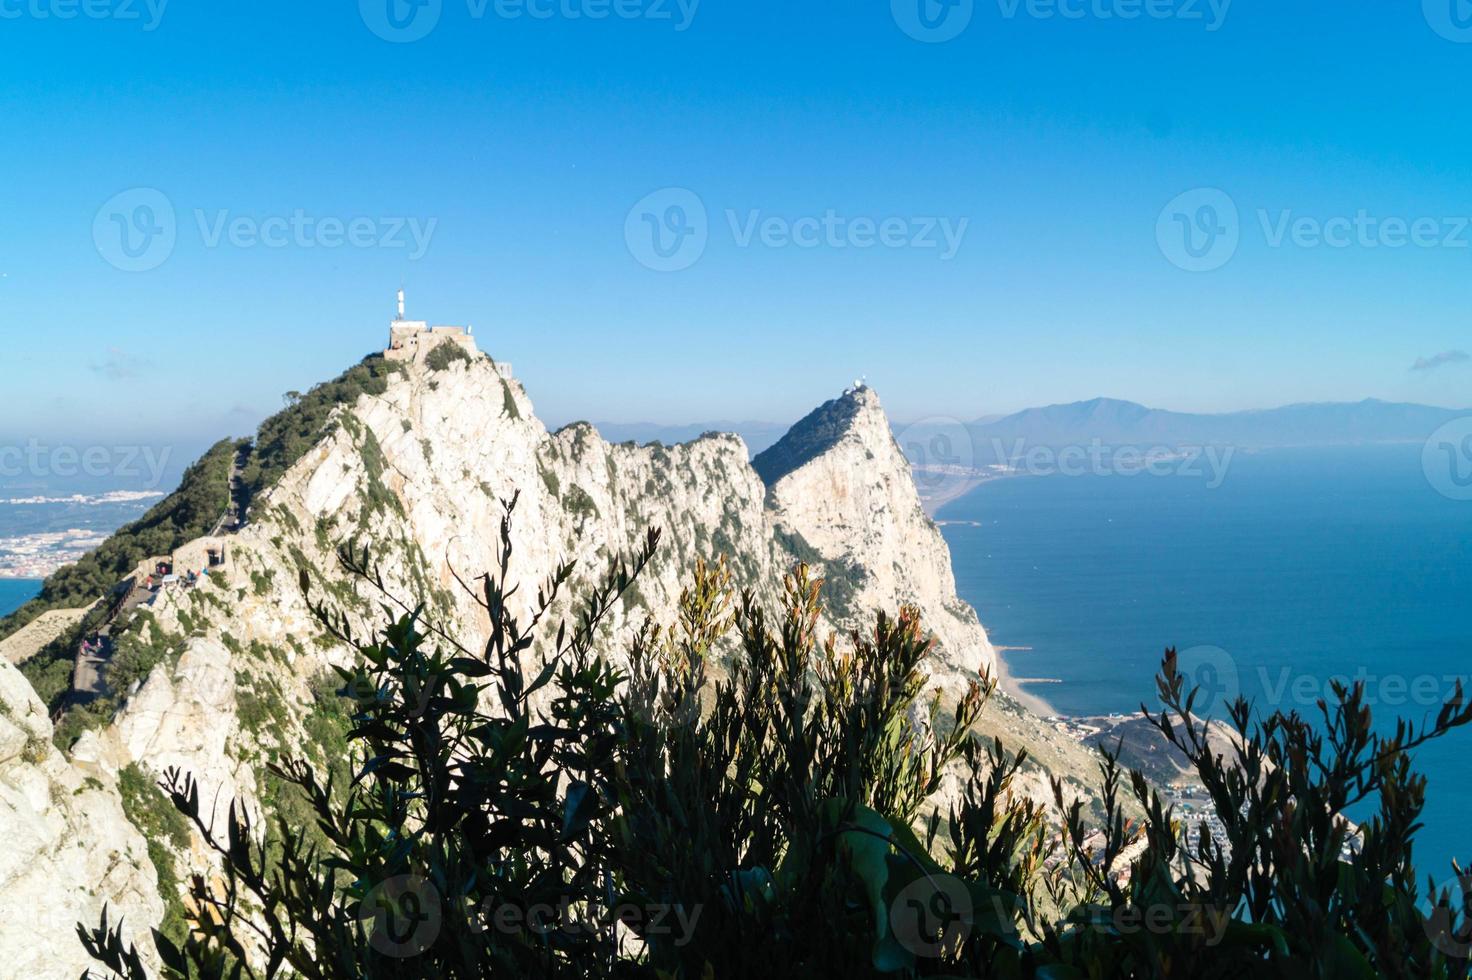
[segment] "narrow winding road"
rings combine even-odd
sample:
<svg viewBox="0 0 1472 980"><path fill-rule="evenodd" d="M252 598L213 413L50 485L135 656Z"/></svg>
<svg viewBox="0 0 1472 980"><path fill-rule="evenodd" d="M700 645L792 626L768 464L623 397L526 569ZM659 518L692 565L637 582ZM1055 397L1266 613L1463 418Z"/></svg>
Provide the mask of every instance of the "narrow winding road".
<svg viewBox="0 0 1472 980"><path fill-rule="evenodd" d="M98 652L91 654L84 653L80 645L76 651L71 693L68 700L74 703L84 703L106 695L108 691L105 680L106 668L114 651L114 644L111 633L114 624L127 619L151 594L136 578L127 582L127 591L117 599L109 616L94 634L100 642ZM243 522L245 507L245 490L242 480L243 469L249 458L249 446L240 448L234 457L228 480L228 500L226 509L207 536L213 537L238 531Z"/></svg>
<svg viewBox="0 0 1472 980"><path fill-rule="evenodd" d="M228 482L228 497L227 508L208 536L219 536L223 531L236 532L242 524L244 516L244 486L241 479L244 467L249 458L250 449L247 445L238 450L233 460Z"/></svg>

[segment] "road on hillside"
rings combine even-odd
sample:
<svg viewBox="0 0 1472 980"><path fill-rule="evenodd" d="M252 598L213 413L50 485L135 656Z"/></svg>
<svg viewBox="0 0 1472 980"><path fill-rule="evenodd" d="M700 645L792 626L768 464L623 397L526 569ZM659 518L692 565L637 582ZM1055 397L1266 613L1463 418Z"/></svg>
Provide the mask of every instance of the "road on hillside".
<svg viewBox="0 0 1472 980"><path fill-rule="evenodd" d="M250 451L248 446L244 446L237 451L233 460L228 482L228 501L226 510L208 536L212 537L217 536L223 531L227 530L233 533L241 526L244 516L244 486L242 480L243 468L248 460Z"/></svg>

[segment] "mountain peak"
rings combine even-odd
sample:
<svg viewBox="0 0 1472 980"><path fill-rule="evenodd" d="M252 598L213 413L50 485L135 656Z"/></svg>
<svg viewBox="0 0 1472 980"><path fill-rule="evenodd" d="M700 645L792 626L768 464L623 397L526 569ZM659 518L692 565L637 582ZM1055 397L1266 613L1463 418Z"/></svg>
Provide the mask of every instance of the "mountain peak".
<svg viewBox="0 0 1472 980"><path fill-rule="evenodd" d="M949 700L965 697L971 681L997 664L977 615L957 596L945 539L926 517L876 394L862 385L824 404L796 425L750 469L745 446L733 437L702 439L675 447L610 445L585 423L550 434L505 365L404 326L400 356L375 355L308 393L261 427L247 467L236 477L237 444L226 442L188 477L188 492L155 514L154 523L114 534L104 553L129 556L130 572L99 568L74 595L76 612L116 592L131 597L152 572L160 535L170 551L188 549L234 501L234 482L250 484L246 522L229 534L228 560L191 584L177 580L149 595L147 634L170 653L144 677L109 690L110 671L96 678L109 700L69 753L32 763L28 740L49 741L51 706L30 695L19 672L0 661L0 715L34 720L34 732L11 739L1 718L0 781L42 787L36 807L0 805L0 839L16 842L4 858L26 872L17 888L8 879L0 911L46 905L57 927L34 937L35 961L79 975L86 967L71 924L100 915L95 856L144 873L117 878L137 900L116 896L140 947L175 895L149 859L208 874L198 842L143 841L131 830L113 774L134 765L146 781L175 768L197 780L207 820L223 824L232 800L259 810L268 822L285 815L269 795L257 793L256 761L289 745L316 759L340 750L340 736L318 722L319 687L354 656L319 620L300 580L301 573L355 634L371 635L382 623L335 555L342 543L372 541L375 576L386 594L415 601L425 615L473 648L487 642L489 626L474 595L452 587L458 576L496 567L514 541L518 580L531 583L566 574L569 596L599 588L599 568L658 526L669 543L627 596L608 610L609 663L627 667L617 639L646 622L675 623L696 557L729 556L734 587L770 610L781 603L784 573L802 563L826 583L823 634L865 627L875 609L917 608L935 642L927 672ZM70 680L81 631L27 662ZM21 932L36 933L34 915L0 915L0 948ZM1028 721L1022 745L1051 745L1053 730ZM498 501L521 499L514 526L503 532ZM534 598L524 590L509 600L517 617L531 620ZM103 602L121 630L139 611ZM1071 771L1085 772L1090 761L1081 746ZM44 816L46 835L29 833ZM271 711L252 710L269 696ZM1003 722L1013 732L1024 715Z"/></svg>
<svg viewBox="0 0 1472 980"><path fill-rule="evenodd" d="M1097 397L1089 400L1068 404L1051 406L1043 411L1059 415L1074 415L1093 419L1137 417L1149 413L1149 409L1142 405L1131 401L1104 397Z"/></svg>
<svg viewBox="0 0 1472 980"><path fill-rule="evenodd" d="M1302 403L1273 408L1210 415L1153 409L1131 402L1106 398L1029 409L989 422L977 421L970 427L978 447L1000 440L1052 446L1083 445L1096 440L1108 445L1225 446L1254 447L1334 445L1385 442L1418 442L1459 413L1455 410L1389 402L1374 398L1342 403Z"/></svg>
<svg viewBox="0 0 1472 980"><path fill-rule="evenodd" d="M831 449L856 428L861 420L876 413L883 421L883 411L877 394L866 385L846 390L839 398L826 402L792 426L778 442L754 458L751 464L768 488L787 475Z"/></svg>

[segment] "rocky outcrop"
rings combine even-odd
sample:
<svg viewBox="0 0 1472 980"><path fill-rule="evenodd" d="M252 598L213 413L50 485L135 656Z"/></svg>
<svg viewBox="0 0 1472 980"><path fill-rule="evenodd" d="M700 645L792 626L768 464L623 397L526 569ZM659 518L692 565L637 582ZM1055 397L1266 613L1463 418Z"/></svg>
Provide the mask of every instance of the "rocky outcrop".
<svg viewBox="0 0 1472 980"><path fill-rule="evenodd" d="M75 933L78 922L96 924L105 906L113 923L122 918L127 936L156 964L148 929L162 919L164 909L146 842L124 814L113 774L100 770L85 771L65 758L52 746L52 727L44 708L23 676L7 662L0 661L0 975L25 978L78 977L89 964Z"/></svg>
<svg viewBox="0 0 1472 980"><path fill-rule="evenodd" d="M969 681L996 668L996 655L973 609L957 598L948 547L934 523L924 513L906 459L894 438L876 392L861 386L826 404L796 424L788 435L752 462L769 487L767 502L771 522L781 540L799 544L796 557L816 557L830 569L830 596L850 618L868 616L875 608L893 608L899 603L916 604L937 641L935 676L957 695Z"/></svg>
<svg viewBox="0 0 1472 980"><path fill-rule="evenodd" d="M514 571L526 603L563 559L578 562L571 597L655 526L664 531L660 555L609 623L608 648L615 652L646 615L669 622L696 558L727 555L737 581L775 606L783 573L805 560L827 579L833 630L866 625L875 609L916 604L938 639L935 684L954 696L996 660L976 613L956 598L946 544L926 516L876 395L862 387L821 408L752 465L746 445L734 435L712 435L675 447L608 444L586 423L550 432L537 419L525 391L485 356L442 363L405 362L384 390L341 407L324 437L250 508L247 526L231 540L229 567L192 590L166 591L145 612L144 638L169 655L132 691L111 723L82 737L71 754L100 774L134 765L155 777L173 766L193 774L221 823L232 799L269 802L262 763L279 755L328 751L313 744L315 695L330 665L347 663L349 652L321 632L297 584L305 569L315 592L343 610L361 634L381 623L383 599L339 571L334 549L350 538L372 546L392 596L408 605L421 604L472 648L485 640L481 609L454 581L494 567L503 501L519 494L512 534ZM1083 770L1085 753L1006 698L987 723L1048 765ZM95 910L78 902L49 927L25 937L0 935L0 955L15 946L75 961L73 922ZM38 856L29 872L85 893L107 880L102 867ZM67 822L31 790L35 811L0 810L0 838L30 819ZM136 896L133 921L141 925L158 907L130 877L111 890ZM190 847L175 855L182 871L207 869L202 851ZM90 793L103 813L117 810L106 781ZM49 750L44 765L59 778L71 768ZM37 763L24 762L22 778L39 787ZM126 841L126 828L112 827L108 840ZM565 598L553 613L572 616Z"/></svg>

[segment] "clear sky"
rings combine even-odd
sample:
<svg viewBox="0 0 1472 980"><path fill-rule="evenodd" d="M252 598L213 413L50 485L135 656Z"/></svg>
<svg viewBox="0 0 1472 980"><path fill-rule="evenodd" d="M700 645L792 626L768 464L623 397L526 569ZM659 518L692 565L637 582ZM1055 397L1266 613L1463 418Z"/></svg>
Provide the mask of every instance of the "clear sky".
<svg viewBox="0 0 1472 980"><path fill-rule="evenodd" d="M1472 406L1472 364L1445 353L1471 350L1472 264L1472 33L1453 1L1328 5L1300 0L1018 0L658 0L251 0L0 0L0 93L5 139L0 186L0 435L52 438L197 438L245 431L281 399L383 346L394 290L405 284L413 317L473 325L483 348L514 365L546 420L790 420L864 374L897 419L978 415L1109 394L1172 409L1207 411L1369 397Z"/></svg>

